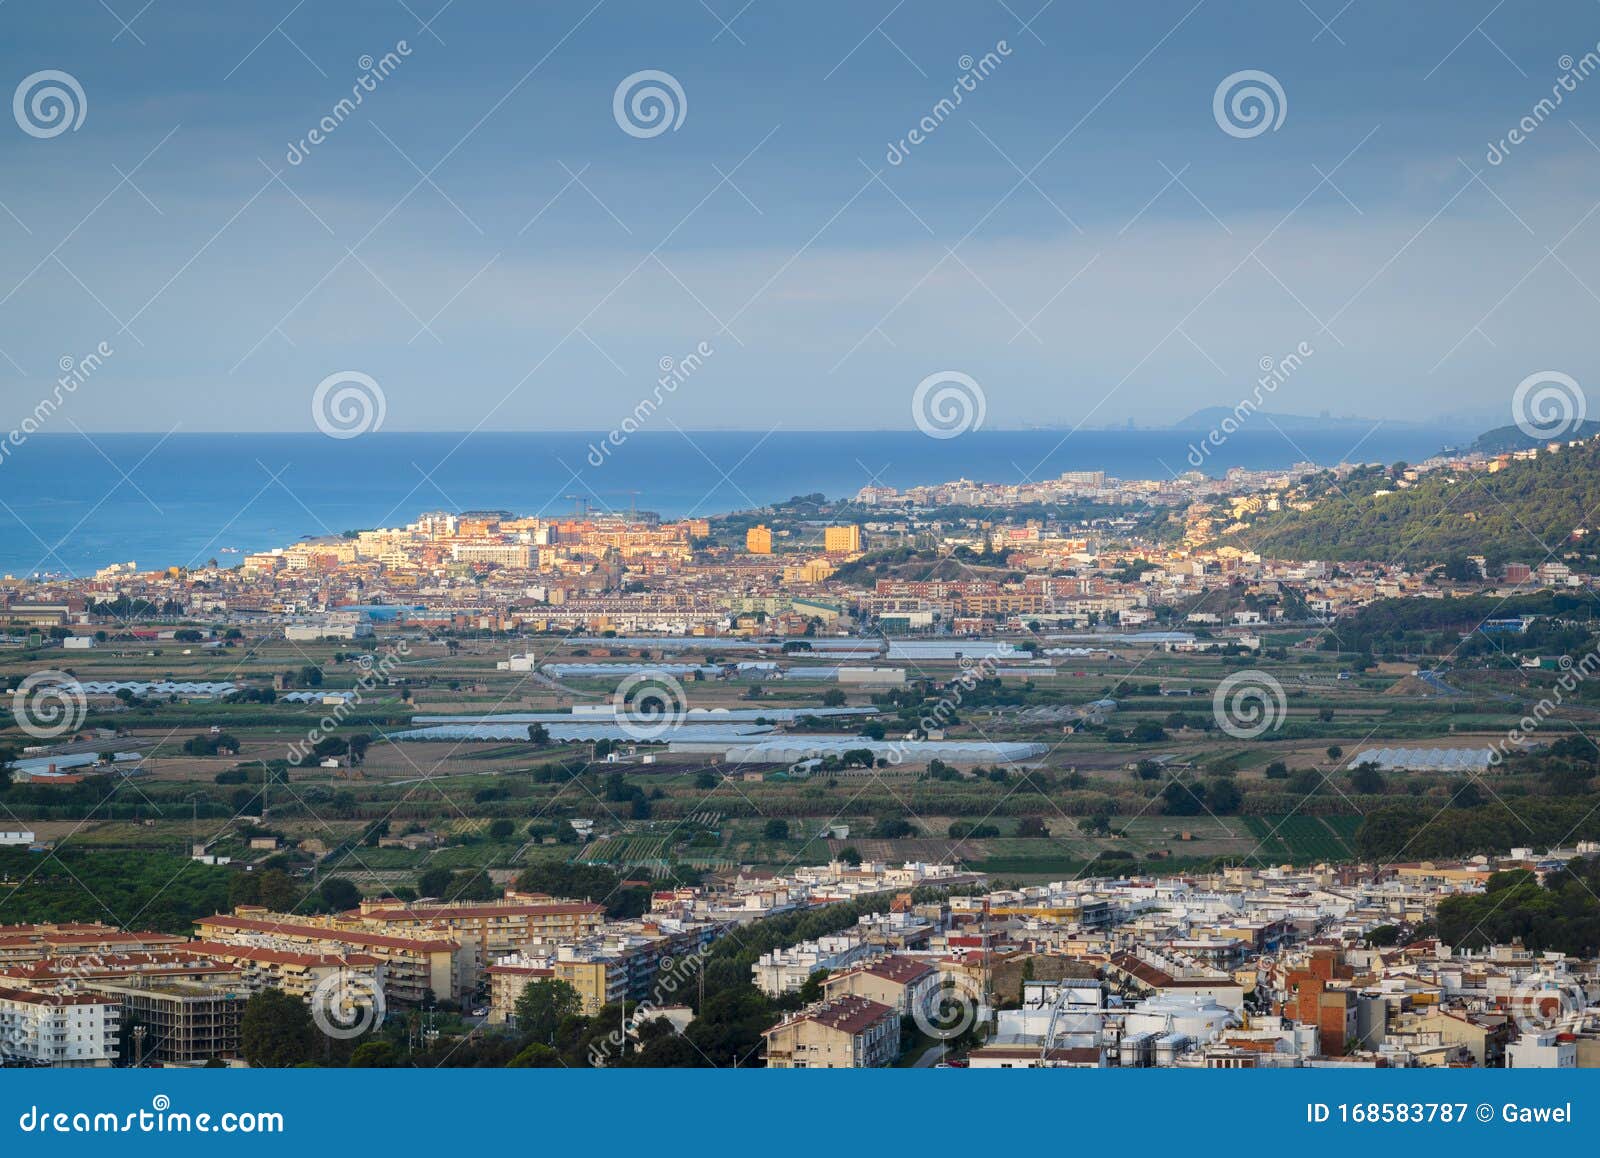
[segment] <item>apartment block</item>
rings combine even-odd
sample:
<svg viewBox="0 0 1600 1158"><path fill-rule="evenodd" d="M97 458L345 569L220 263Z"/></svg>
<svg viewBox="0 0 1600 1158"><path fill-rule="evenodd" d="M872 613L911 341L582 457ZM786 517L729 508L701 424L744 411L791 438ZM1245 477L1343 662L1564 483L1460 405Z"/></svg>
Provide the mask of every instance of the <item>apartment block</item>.
<svg viewBox="0 0 1600 1158"><path fill-rule="evenodd" d="M45 1067L109 1067L116 1059L122 1005L116 1000L89 993L51 993L0 987L0 1059L4 1064Z"/></svg>
<svg viewBox="0 0 1600 1158"><path fill-rule="evenodd" d="M239 1049L239 1030L245 1003L250 995L243 987L216 985L178 980L140 979L118 984L98 982L88 987L95 995L116 1000L121 1006L123 1024L147 1027L143 1040L143 1062L195 1065L216 1058L236 1057Z"/></svg>
<svg viewBox="0 0 1600 1158"><path fill-rule="evenodd" d="M900 1053L900 1017L894 1008L861 997L846 996L814 1005L790 1015L764 1034L768 1067L784 1069L869 1068L892 1065Z"/></svg>
<svg viewBox="0 0 1600 1158"><path fill-rule="evenodd" d="M263 914L260 909L241 908L241 915L205 917L195 923L201 939L209 944L277 949L316 956L346 957L353 954L374 958L382 965L383 992L387 1002L400 1005L421 1004L430 992L440 998L457 999L470 993L477 981L476 953L443 935L410 937L386 936L355 929L320 926L291 915Z"/></svg>

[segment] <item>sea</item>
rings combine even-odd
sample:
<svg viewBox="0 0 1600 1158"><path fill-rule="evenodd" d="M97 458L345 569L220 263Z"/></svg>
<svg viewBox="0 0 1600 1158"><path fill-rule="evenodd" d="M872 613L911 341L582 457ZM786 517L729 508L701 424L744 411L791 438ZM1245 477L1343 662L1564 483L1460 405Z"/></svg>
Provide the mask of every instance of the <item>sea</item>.
<svg viewBox="0 0 1600 1158"><path fill-rule="evenodd" d="M1353 429L1237 432L1201 457L1202 433L1187 430L973 431L942 440L913 431L640 431L613 446L603 434L578 432L368 433L344 440L317 433L35 434L0 457L0 572L11 576L84 575L118 562L143 568L237 564L239 555L349 530L403 525L425 511L501 510L551 517L581 511L654 511L667 518L720 514L812 493L848 498L868 483L901 487L965 478L985 482L1038 481L1070 471L1103 470L1113 477L1166 479L1197 467L1216 477L1233 467L1282 468L1304 460L1319 463L1416 461L1472 437L1460 431L1380 426L1370 433Z"/></svg>

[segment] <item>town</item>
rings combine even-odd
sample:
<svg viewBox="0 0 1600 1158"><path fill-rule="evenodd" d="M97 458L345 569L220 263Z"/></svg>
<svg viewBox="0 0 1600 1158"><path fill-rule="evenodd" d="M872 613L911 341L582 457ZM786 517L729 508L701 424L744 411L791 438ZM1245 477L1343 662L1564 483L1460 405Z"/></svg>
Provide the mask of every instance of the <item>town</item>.
<svg viewBox="0 0 1600 1158"><path fill-rule="evenodd" d="M1593 559L1581 525L1546 554L1450 548L1426 562L1268 553L1291 519L1367 509L1411 493L1578 472L1598 444L1577 440L1395 463L1124 481L1085 471L1018 487L967 482L796 499L724 516L667 520L639 511L425 513L407 526L312 538L192 569L113 564L90 576L5 579L0 667L11 715L0 792L0 1062L25 1066L396 1065L872 1067L1600 1067L1600 824L1586 798L1600 755L1585 733L1600 711Z"/></svg>

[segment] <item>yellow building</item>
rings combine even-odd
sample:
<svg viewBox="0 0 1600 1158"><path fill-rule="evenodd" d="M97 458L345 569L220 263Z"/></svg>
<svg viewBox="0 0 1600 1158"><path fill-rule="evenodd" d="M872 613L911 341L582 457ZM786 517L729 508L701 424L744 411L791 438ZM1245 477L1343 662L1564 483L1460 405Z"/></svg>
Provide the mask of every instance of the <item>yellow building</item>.
<svg viewBox="0 0 1600 1158"><path fill-rule="evenodd" d="M852 525L826 527L824 533L824 548L826 553L855 553L861 551L861 537L860 526Z"/></svg>
<svg viewBox="0 0 1600 1158"><path fill-rule="evenodd" d="M900 1019L895 1008L851 994L823 1002L794 1013L764 1033L768 1068L871 1068L892 1065L900 1052Z"/></svg>
<svg viewBox="0 0 1600 1158"><path fill-rule="evenodd" d="M772 534L770 529L764 525L759 524L747 530L746 539L746 552L753 554L770 554L772 550Z"/></svg>
<svg viewBox="0 0 1600 1158"><path fill-rule="evenodd" d="M785 567L782 580L787 584L802 583L820 583L832 576L837 569L825 559L814 559L804 563Z"/></svg>
<svg viewBox="0 0 1600 1158"><path fill-rule="evenodd" d="M911 1017L929 989L938 989L940 974L926 961L900 956L889 956L879 960L830 975L822 982L824 999L831 1000L846 996L860 997L894 1009L902 1016Z"/></svg>
<svg viewBox="0 0 1600 1158"><path fill-rule="evenodd" d="M476 982L476 953L440 932L426 937L394 937L347 929L339 929L309 924L307 918L271 913L257 907L241 906L238 911L256 914L249 916L212 916L195 921L200 940L210 949L228 945L275 949L318 956L359 954L380 961L384 995L390 1003L405 1005L421 1004L430 992L440 998L455 999L471 991Z"/></svg>
<svg viewBox="0 0 1600 1158"><path fill-rule="evenodd" d="M483 903L407 903L389 900L365 900L357 913L344 914L329 922L341 928L362 928L371 932L397 936L447 936L464 944L475 943L482 959L511 952L532 936L561 937L577 940L591 934L605 922L604 906L588 902L503 900Z"/></svg>
<svg viewBox="0 0 1600 1158"><path fill-rule="evenodd" d="M504 1024L514 1016L515 1007L527 986L535 981L554 978L553 970L547 967L518 964L495 964L487 967L485 972L489 979L491 998L488 1017L489 1024Z"/></svg>

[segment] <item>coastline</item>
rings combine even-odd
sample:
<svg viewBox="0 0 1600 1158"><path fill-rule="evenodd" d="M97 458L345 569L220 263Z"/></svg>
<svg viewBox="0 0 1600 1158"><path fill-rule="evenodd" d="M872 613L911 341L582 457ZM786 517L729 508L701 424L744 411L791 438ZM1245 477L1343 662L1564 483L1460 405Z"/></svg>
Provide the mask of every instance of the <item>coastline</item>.
<svg viewBox="0 0 1600 1158"><path fill-rule="evenodd" d="M0 515L0 573L21 577L41 570L83 575L116 562L185 567L344 531L406 522L427 509L501 509L548 518L571 514L583 504L596 511L652 510L666 518L702 517L758 508L803 493L847 498L866 485L917 486L964 478L1000 482L1056 477L1067 471L1101 471L1122 479L1165 479L1192 469L1184 459L1194 431L975 431L945 442L915 432L806 432L780 430L766 432L643 430L597 469L584 460L596 432L373 434L342 442L318 434L114 435L39 434L0 469L8 494ZM1452 440L1457 431L1405 429L1362 437L1345 431L1320 438L1249 429L1236 434L1206 463L1209 477L1233 468L1284 469L1307 455L1326 466L1352 450L1365 461L1418 460Z"/></svg>

